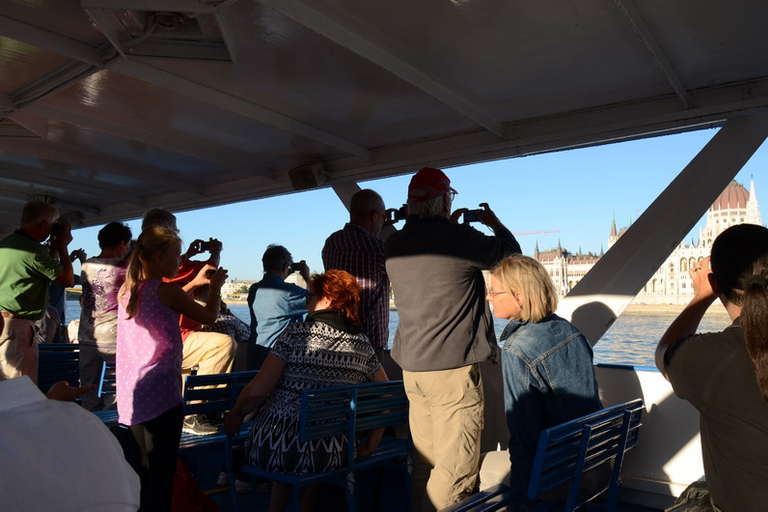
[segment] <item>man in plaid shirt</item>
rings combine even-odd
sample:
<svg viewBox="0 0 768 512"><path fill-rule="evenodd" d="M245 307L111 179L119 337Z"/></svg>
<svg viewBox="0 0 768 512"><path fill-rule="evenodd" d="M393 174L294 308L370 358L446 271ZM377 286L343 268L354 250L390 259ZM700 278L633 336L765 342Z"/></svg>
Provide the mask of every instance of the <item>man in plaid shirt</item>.
<svg viewBox="0 0 768 512"><path fill-rule="evenodd" d="M381 361L383 349L388 346L389 332L389 280L386 271L383 247L385 243L379 236L387 218L384 202L379 194L369 188L357 192L353 195L350 205L350 221L343 228L328 237L322 251L322 257L325 270L336 269L344 270L355 276L361 288L361 302L360 309L361 329L368 337L371 344Z"/></svg>

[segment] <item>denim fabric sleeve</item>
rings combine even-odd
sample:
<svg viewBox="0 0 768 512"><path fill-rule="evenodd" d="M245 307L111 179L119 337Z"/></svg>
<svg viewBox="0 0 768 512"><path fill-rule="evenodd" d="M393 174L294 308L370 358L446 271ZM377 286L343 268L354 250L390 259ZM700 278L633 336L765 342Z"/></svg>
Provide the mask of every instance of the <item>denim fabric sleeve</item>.
<svg viewBox="0 0 768 512"><path fill-rule="evenodd" d="M523 357L518 353L506 347L502 352L505 409L507 426L510 434L509 445L512 467L510 484L512 491L511 504L528 504L532 503L526 497L535 452L543 422L541 409L539 405L539 391L529 366Z"/></svg>

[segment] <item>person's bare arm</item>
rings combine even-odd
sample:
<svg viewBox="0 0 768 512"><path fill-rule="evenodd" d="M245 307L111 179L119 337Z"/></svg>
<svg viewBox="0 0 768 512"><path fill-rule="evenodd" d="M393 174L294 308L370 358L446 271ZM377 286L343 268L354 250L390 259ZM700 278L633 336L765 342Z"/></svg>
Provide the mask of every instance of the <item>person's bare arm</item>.
<svg viewBox="0 0 768 512"><path fill-rule="evenodd" d="M228 436L232 437L238 433L246 415L253 411L268 397L279 381L283 374L285 367L284 362L279 358L273 354L269 354L258 373L242 391L233 409L226 415L224 425Z"/></svg>
<svg viewBox="0 0 768 512"><path fill-rule="evenodd" d="M66 224L60 224L59 230L53 241L59 254L59 261L62 266L62 270L53 281L65 287L70 287L74 286L74 273L72 263L69 257L68 248L68 244L72 241L71 228Z"/></svg>
<svg viewBox="0 0 768 512"><path fill-rule="evenodd" d="M218 316L220 307L221 297L220 289L227 277L227 271L224 269L217 269L209 279L208 283L211 285L211 289L208 300L205 306L202 306L189 296L182 288L175 284L171 283L162 283L158 288L158 298L163 305L176 311L194 321L204 324L213 324Z"/></svg>
<svg viewBox="0 0 768 512"><path fill-rule="evenodd" d="M709 307L717 298L710 283L710 275L709 258L707 257L698 262L689 272L693 282L694 296L691 301L671 324L661 338L656 348L655 357L656 366L668 381L664 360L666 350L676 341L684 337L695 334L701 320Z"/></svg>

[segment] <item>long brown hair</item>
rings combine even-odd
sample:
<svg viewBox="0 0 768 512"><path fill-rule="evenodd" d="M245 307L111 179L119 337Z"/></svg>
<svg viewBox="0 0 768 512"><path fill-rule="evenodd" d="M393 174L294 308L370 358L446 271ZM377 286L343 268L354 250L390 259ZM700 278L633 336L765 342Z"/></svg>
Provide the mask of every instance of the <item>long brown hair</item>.
<svg viewBox="0 0 768 512"><path fill-rule="evenodd" d="M358 313L360 301L360 288L354 276L343 270L329 270L322 274L313 274L310 281L309 286L311 293L327 297L331 300L330 309L334 310L347 318L354 324L359 324L359 318Z"/></svg>
<svg viewBox="0 0 768 512"><path fill-rule="evenodd" d="M126 280L120 290L119 299L122 305L126 293L130 294L128 302L125 306L129 319L135 315L138 309L138 285L144 278L144 269L156 252L163 252L168 250L176 243L181 243L180 239L173 229L156 226L145 229L139 237L130 257L126 273Z"/></svg>
<svg viewBox="0 0 768 512"><path fill-rule="evenodd" d="M768 229L759 225L742 224L728 228L719 235L712 246L711 261L712 271L721 292L729 301L741 307L740 324L743 330L746 345L762 395L768 403Z"/></svg>

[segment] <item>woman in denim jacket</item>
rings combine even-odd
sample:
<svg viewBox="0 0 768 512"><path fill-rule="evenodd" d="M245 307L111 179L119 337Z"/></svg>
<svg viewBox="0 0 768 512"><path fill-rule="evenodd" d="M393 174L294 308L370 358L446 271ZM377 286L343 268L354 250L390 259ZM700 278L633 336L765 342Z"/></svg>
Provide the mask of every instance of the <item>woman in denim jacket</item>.
<svg viewBox="0 0 768 512"><path fill-rule="evenodd" d="M501 336L506 421L510 433L509 448L512 464L511 483L512 497L507 509L515 512L533 510L533 503L525 497L540 431L601 409L593 366L593 353L590 345L581 333L568 321L554 314L557 304L556 289L545 268L535 259L518 254L505 258L491 272L491 286L487 295L496 317L510 319ZM560 501L557 492L553 500Z"/></svg>

